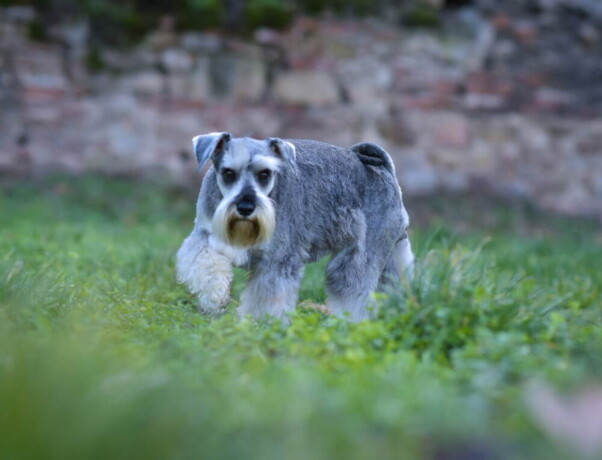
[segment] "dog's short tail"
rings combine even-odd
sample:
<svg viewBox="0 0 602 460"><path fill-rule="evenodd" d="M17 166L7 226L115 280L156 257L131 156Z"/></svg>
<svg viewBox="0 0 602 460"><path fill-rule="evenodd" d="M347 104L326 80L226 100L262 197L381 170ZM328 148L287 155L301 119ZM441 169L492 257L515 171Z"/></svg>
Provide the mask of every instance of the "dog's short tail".
<svg viewBox="0 0 602 460"><path fill-rule="evenodd" d="M395 176L395 167L389 154L385 150L373 143L360 143L352 146L351 150L356 153L361 162L366 165L385 167L389 172Z"/></svg>

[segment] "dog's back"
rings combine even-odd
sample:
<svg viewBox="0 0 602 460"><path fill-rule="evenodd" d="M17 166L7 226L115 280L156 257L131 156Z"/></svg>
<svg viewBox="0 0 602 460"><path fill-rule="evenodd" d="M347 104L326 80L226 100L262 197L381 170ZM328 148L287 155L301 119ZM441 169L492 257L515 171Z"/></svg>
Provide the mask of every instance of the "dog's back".
<svg viewBox="0 0 602 460"><path fill-rule="evenodd" d="M287 140L295 146L298 175L286 171L273 193L273 198L278 207L277 219L279 223L276 239L292 239L303 242L310 254L309 259L313 260L323 254L335 252L353 242L372 240L398 240L407 225L404 221L406 215L402 205L400 191L390 157L384 150L372 144L360 144L346 149L317 141L305 140Z"/></svg>

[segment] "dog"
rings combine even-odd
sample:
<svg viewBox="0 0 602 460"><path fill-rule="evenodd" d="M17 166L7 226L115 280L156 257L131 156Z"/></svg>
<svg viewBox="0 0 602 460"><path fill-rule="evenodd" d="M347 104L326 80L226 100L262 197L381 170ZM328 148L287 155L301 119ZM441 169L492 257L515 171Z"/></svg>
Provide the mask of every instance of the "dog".
<svg viewBox="0 0 602 460"><path fill-rule="evenodd" d="M362 143L345 148L310 140L233 138L230 133L222 132L196 136L192 145L201 170L210 159L213 164L203 179L197 204L193 231L184 241L176 256L177 279L198 297L199 312L221 312L229 301L234 265L250 270L248 284L241 294L238 312L241 317L270 315L284 319L296 306L298 289L305 265L331 254L326 271L327 308L331 313L357 321L371 317L370 301L373 292L411 275L414 259L408 235L409 217L404 207L392 160L386 151L373 143Z"/></svg>

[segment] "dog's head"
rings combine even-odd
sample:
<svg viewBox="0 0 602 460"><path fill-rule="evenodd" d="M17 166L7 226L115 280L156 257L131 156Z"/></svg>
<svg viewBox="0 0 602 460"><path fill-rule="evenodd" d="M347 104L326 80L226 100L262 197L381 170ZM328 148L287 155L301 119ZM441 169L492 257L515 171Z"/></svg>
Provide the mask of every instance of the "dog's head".
<svg viewBox="0 0 602 460"><path fill-rule="evenodd" d="M276 184L278 173L284 168L290 168L296 172L295 147L290 143L277 138L269 138L262 141L248 138L235 139L228 133L212 133L195 137L193 141L193 148L199 163L199 170L210 158L214 165L218 187L223 197L212 218L212 229L214 234L227 243L239 247L252 247L267 241L271 238L275 227L275 210L270 195Z"/></svg>

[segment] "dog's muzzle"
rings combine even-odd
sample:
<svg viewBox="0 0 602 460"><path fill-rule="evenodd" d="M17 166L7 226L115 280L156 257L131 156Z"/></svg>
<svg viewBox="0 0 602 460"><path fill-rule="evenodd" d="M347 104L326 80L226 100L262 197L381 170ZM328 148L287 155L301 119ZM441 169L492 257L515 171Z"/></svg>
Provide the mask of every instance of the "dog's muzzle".
<svg viewBox="0 0 602 460"><path fill-rule="evenodd" d="M251 247L271 239L275 226L275 210L270 200L258 195L252 187L245 187L230 203L224 202L217 209L213 219L213 232L226 243L238 247Z"/></svg>

